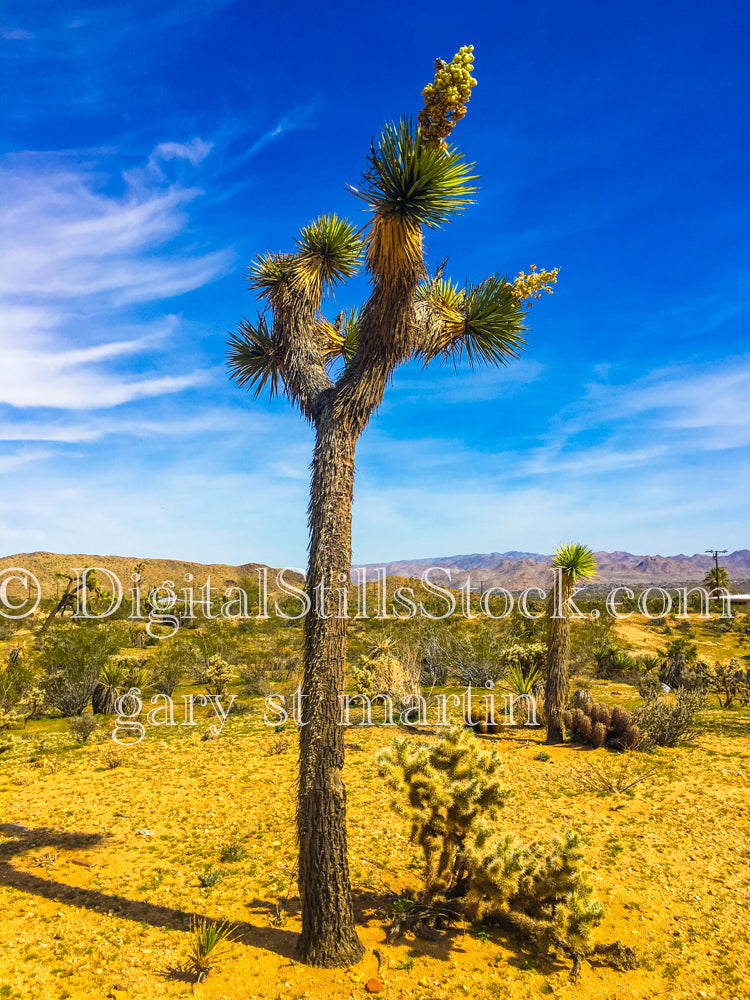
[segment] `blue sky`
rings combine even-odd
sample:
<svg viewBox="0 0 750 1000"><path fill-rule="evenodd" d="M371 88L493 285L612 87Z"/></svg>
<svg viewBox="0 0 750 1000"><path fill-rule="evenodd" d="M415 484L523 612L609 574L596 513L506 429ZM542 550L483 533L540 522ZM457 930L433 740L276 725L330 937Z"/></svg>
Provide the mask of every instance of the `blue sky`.
<svg viewBox="0 0 750 1000"><path fill-rule="evenodd" d="M478 204L445 231L428 235L428 254L459 279L559 265L559 288L535 306L526 354L506 370L407 367L400 373L359 446L353 558L366 561L510 549L544 552L573 537L599 548L668 554L748 546L750 399L747 55L750 11L744 3L490 3L270 4L201 2L9 2L0 14L0 439L0 554L45 550L303 566L305 557L307 478L313 435L284 401L256 402L228 382L223 364L226 333L255 307L242 279L247 261L258 250L288 248L297 229L323 210L362 218L345 184L357 182L371 139L386 119L417 111L435 59L473 42L479 85L454 136L482 173ZM367 284L359 278L331 304L332 311L364 297Z"/></svg>

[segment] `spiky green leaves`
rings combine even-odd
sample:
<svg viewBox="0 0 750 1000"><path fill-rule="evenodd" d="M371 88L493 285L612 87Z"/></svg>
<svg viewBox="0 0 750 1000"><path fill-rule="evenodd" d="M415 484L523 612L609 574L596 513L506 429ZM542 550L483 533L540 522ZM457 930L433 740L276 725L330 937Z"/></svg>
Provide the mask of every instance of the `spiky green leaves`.
<svg viewBox="0 0 750 1000"><path fill-rule="evenodd" d="M347 364L354 355L358 346L361 311L358 307L352 307L348 312L343 314L339 332L341 339L338 353Z"/></svg>
<svg viewBox="0 0 750 1000"><path fill-rule="evenodd" d="M416 298L428 300L440 311L442 322L440 332L422 352L423 358L427 361L440 356L458 361L465 355L470 365L481 363L492 365L506 364L512 359L517 357L525 345L524 311L506 277L494 275L477 284L461 288L447 279L439 278L421 285Z"/></svg>
<svg viewBox="0 0 750 1000"><path fill-rule="evenodd" d="M296 253L259 254L248 268L248 283L263 297L273 301L283 290L292 289L302 290L318 303L324 291L353 276L361 261L363 243L350 223L333 214L324 214L300 230L300 234L296 241Z"/></svg>
<svg viewBox="0 0 750 1000"><path fill-rule="evenodd" d="M593 551L584 544L571 542L556 548L552 562L553 568L562 569L563 573L569 580L573 581L579 578L595 576L597 569L597 560Z"/></svg>
<svg viewBox="0 0 750 1000"><path fill-rule="evenodd" d="M478 285L467 287L464 311L465 321L465 330L462 340L469 363L482 362L486 364L506 364L513 358L517 357L525 344L524 333L526 329L523 321L524 313L513 293L513 289L505 277L495 275L486 279Z"/></svg>
<svg viewBox="0 0 750 1000"><path fill-rule="evenodd" d="M293 263L293 255L280 253L274 254L258 254L248 267L247 280L253 290L257 290L260 296L267 298L272 298L280 291L290 285L294 278Z"/></svg>
<svg viewBox="0 0 750 1000"><path fill-rule="evenodd" d="M268 383L271 397L278 393L280 379L283 375L281 365L275 351L271 335L264 317L260 315L257 326L253 326L246 318L238 324L238 330L229 335L227 361L231 378L241 386L250 389L255 388L254 397L257 397Z"/></svg>
<svg viewBox="0 0 750 1000"><path fill-rule="evenodd" d="M363 177L362 189L352 188L353 192L381 217L398 219L402 223L438 228L448 222L451 216L473 203L472 196L478 189L470 183L478 176L472 173L474 165L466 162L462 155L452 148L441 151L428 145L419 129L414 129L410 120L402 118L398 124L388 124L372 148L368 168Z"/></svg>
<svg viewBox="0 0 750 1000"><path fill-rule="evenodd" d="M296 281L319 298L325 288L330 288L354 275L360 263L363 245L352 225L334 214L324 214L302 229L296 242L298 251L292 257L291 266Z"/></svg>

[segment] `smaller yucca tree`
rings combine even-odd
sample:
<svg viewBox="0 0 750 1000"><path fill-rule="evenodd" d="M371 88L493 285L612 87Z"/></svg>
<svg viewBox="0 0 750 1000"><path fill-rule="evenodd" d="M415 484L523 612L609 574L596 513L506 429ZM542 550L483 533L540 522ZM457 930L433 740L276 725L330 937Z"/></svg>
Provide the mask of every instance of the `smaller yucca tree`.
<svg viewBox="0 0 750 1000"><path fill-rule="evenodd" d="M563 743L564 738L563 713L566 707L569 686L568 665L570 653L570 621L566 605L573 592L576 582L580 579L595 576L597 569L597 562L593 551L582 543L571 543L556 548L551 567L555 572L555 581L549 596L547 614L547 650L544 704L547 723L547 744Z"/></svg>

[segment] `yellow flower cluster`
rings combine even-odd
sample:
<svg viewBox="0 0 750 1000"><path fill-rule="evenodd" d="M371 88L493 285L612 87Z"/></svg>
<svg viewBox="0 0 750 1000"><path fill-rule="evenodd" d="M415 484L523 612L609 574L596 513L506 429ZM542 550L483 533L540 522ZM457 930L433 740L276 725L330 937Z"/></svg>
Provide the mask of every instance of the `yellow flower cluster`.
<svg viewBox="0 0 750 1000"><path fill-rule="evenodd" d="M532 265L529 273L520 272L513 281L514 294L519 301L540 298L543 290L552 295L553 291L551 286L557 282L559 268L537 271L536 265Z"/></svg>
<svg viewBox="0 0 750 1000"><path fill-rule="evenodd" d="M418 117L419 123L426 141L430 144L439 148L445 146L445 140L455 125L466 114L466 105L470 98L472 88L478 82L470 75L473 68L473 46L463 46L448 64L440 59L436 60L434 81L426 86L422 93L425 104Z"/></svg>

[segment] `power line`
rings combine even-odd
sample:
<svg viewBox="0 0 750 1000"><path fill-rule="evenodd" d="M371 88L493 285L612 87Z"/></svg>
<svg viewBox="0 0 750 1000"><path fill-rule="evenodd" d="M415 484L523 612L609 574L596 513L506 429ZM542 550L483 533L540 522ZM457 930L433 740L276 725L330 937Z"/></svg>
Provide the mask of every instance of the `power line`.
<svg viewBox="0 0 750 1000"><path fill-rule="evenodd" d="M717 588L719 584L719 563L718 558L720 554L726 554L728 550L709 549L704 551L707 553L713 555L715 562L715 584Z"/></svg>

